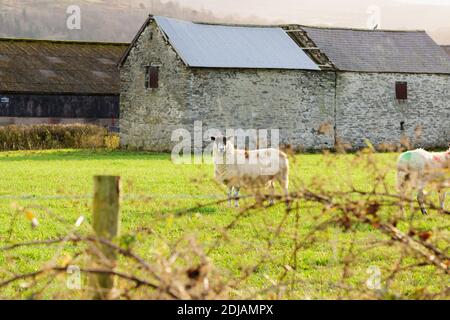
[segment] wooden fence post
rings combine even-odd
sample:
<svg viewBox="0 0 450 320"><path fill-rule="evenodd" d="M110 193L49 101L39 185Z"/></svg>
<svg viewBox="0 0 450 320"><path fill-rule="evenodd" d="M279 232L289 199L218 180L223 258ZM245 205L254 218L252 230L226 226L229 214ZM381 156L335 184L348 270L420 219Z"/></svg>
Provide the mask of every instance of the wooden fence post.
<svg viewBox="0 0 450 320"><path fill-rule="evenodd" d="M93 221L93 228L97 236L104 239L111 240L119 236L120 222L120 177L114 176L94 176ZM114 287L116 280L114 276L106 274L99 274L91 277L91 282L94 288L94 299L105 299L109 298L111 292ZM103 245L97 243L97 249L100 253L95 255L94 263L98 267L104 269L114 269L116 262L116 255L113 249L107 246Z"/></svg>

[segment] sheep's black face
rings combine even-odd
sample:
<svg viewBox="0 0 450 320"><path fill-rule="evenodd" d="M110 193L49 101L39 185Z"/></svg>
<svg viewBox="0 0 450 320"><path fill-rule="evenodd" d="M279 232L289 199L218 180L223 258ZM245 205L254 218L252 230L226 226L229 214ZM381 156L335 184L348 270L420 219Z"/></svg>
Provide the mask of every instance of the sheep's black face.
<svg viewBox="0 0 450 320"><path fill-rule="evenodd" d="M218 154L223 155L226 153L227 143L227 138L225 137L211 137L211 140L214 141L214 147L216 150Z"/></svg>

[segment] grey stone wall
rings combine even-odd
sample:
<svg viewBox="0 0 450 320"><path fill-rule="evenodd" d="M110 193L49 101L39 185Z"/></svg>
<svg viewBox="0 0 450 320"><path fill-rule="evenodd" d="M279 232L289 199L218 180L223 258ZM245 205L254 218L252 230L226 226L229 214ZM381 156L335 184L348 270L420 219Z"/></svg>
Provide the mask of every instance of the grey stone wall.
<svg viewBox="0 0 450 320"><path fill-rule="evenodd" d="M388 144L399 144L403 136L408 138L415 147L433 148L447 146L450 139L450 75L444 75L369 73L338 72L337 81L336 132L338 140L351 144L353 148L359 148L365 146L364 140L369 139L373 145ZM397 102L395 94L395 81L406 81L408 85L408 100L404 103ZM404 131L401 130L401 122L404 122Z"/></svg>
<svg viewBox="0 0 450 320"><path fill-rule="evenodd" d="M226 128L257 129L280 129L280 144L289 144L296 148L319 149L334 146L334 102L335 92L334 83L335 73L299 71L295 70L231 70L221 69L217 70L199 69L192 69L193 75L191 82L192 91L188 96L188 108L183 119L189 124L196 120L201 119L206 127L218 128L222 130ZM329 128L324 132L320 132L325 125Z"/></svg>
<svg viewBox="0 0 450 320"><path fill-rule="evenodd" d="M169 151L176 143L171 141L172 130L183 128L193 132L195 121L201 121L203 125L203 132L212 128L223 130L228 128L237 129L280 129L281 144L289 144L296 148L320 149L332 147L334 143L334 120L335 74L331 72L312 72L293 70L273 70L195 69L187 68L177 56L174 50L169 46L153 22L142 34L121 70L121 145L155 151ZM156 89L145 89L145 65L160 64L160 87ZM329 129L323 131L323 126Z"/></svg>

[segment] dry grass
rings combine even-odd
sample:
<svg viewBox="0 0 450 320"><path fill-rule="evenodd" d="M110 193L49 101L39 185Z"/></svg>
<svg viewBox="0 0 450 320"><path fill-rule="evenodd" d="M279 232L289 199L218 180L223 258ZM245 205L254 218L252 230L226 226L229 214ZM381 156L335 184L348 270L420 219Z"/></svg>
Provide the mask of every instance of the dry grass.
<svg viewBox="0 0 450 320"><path fill-rule="evenodd" d="M13 125L0 127L0 151L23 150L39 150L50 149L73 148L99 148L106 147L110 149L118 149L118 139L116 135L109 136L106 129L100 126L81 124L74 124L72 125L39 125L19 126Z"/></svg>

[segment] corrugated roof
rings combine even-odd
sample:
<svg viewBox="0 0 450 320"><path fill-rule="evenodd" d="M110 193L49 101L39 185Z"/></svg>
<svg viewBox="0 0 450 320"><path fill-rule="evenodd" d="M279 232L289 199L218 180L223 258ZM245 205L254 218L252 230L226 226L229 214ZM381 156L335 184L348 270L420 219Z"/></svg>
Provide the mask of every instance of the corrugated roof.
<svg viewBox="0 0 450 320"><path fill-rule="evenodd" d="M423 31L397 31L338 29L307 27L302 27L316 44L330 59L338 69L348 71L375 72L425 73L450 73L450 61L444 51Z"/></svg>
<svg viewBox="0 0 450 320"><path fill-rule="evenodd" d="M277 27L259 27L227 26L195 23L169 18L157 16L155 20L185 64L191 67L224 68L246 68L291 69L320 70L318 66L314 63L282 29Z"/></svg>
<svg viewBox="0 0 450 320"><path fill-rule="evenodd" d="M120 84L119 73L116 66L117 62L127 48L127 44L120 44L39 40L17 39L0 39L0 92L65 93L92 94L120 94Z"/></svg>

